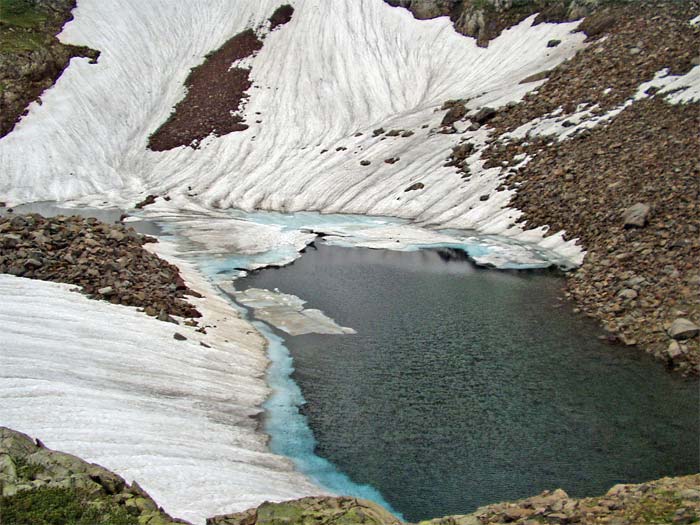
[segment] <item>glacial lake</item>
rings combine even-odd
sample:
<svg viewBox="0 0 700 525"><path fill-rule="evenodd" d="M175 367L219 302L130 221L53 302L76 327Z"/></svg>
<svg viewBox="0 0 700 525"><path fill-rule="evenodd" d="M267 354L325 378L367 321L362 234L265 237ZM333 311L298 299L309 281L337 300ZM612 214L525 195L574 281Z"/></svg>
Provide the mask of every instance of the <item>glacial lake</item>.
<svg viewBox="0 0 700 525"><path fill-rule="evenodd" d="M469 512L484 504L534 495L545 489L563 488L572 496L600 495L614 484L696 472L700 469L698 395L698 382L679 379L638 350L604 344L598 338L602 333L593 321L573 313L571 305L561 300L563 279L549 271L507 272L476 268L461 252L450 250L403 252L336 247L318 243L294 263L283 268L261 270L235 282L236 289L265 288L299 296L344 326L357 330L355 335L303 335L293 337L280 333L293 358L293 378L300 387L306 402L301 408L316 438L316 454L330 461L354 482L375 487L394 509L410 521Z"/></svg>

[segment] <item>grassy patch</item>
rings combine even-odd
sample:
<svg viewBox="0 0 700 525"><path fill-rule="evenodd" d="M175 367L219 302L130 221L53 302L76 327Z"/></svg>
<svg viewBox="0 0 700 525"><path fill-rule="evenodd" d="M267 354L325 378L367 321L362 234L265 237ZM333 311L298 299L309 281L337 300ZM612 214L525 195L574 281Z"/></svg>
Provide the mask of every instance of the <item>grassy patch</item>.
<svg viewBox="0 0 700 525"><path fill-rule="evenodd" d="M60 488L51 488L44 487L34 490L18 492L15 496L0 497L0 507L2 511L2 525L139 525L136 517L132 516L122 507L107 499L89 501L84 495L75 490Z"/></svg>
<svg viewBox="0 0 700 525"><path fill-rule="evenodd" d="M24 28L37 28L44 24L47 18L46 14L40 9L30 0L0 0L0 24Z"/></svg>
<svg viewBox="0 0 700 525"><path fill-rule="evenodd" d="M39 8L30 0L0 0L0 52L9 53L31 51L44 47L48 44L44 32L48 19L47 14Z"/></svg>

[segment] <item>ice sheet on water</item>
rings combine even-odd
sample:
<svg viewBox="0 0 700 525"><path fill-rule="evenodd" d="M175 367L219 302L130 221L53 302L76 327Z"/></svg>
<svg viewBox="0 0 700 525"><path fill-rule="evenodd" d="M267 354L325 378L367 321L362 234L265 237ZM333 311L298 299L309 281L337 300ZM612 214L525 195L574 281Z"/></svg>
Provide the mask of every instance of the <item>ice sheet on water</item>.
<svg viewBox="0 0 700 525"><path fill-rule="evenodd" d="M323 334L351 334L356 333L353 329L341 326L317 309L304 309L305 301L296 296L266 289L249 288L243 291L232 289L226 290L235 297L236 301L254 310L255 317L291 335L298 335L314 333Z"/></svg>

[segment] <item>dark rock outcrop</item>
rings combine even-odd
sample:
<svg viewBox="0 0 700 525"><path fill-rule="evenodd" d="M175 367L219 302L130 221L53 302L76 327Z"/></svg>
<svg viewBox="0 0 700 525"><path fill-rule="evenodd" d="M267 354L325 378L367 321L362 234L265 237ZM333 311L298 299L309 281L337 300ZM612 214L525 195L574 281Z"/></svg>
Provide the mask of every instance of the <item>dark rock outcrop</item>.
<svg viewBox="0 0 700 525"><path fill-rule="evenodd" d="M411 11L417 19L430 19L442 16L449 16L453 23L456 31L467 36L474 37L480 46L485 47L505 29L517 24L534 13L540 13L536 22L572 21L583 17L594 11L599 5L605 3L598 0L384 0L389 4L396 7L403 7Z"/></svg>
<svg viewBox="0 0 700 525"><path fill-rule="evenodd" d="M86 57L96 62L100 52L85 47L61 44L56 37L66 22L72 19L72 10L75 6L75 0L1 0L0 5L0 137L10 133L16 124L25 113L28 105L39 98L42 93L56 82L73 57Z"/></svg>

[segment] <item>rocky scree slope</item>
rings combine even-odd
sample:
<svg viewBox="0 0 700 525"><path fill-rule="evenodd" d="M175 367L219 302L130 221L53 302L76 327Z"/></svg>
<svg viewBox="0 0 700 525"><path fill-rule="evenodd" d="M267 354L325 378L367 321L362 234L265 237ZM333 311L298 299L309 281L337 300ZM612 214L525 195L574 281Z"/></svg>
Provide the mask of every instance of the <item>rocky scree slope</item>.
<svg viewBox="0 0 700 525"><path fill-rule="evenodd" d="M141 307L148 314L164 321L176 322L171 316L189 318L188 323L194 324L199 312L186 301L185 295L196 296L200 295L187 287L176 267L144 249L144 243L155 242L154 238L143 236L121 225L111 225L89 218L58 216L49 219L36 214L23 215L10 213L0 218L0 272L23 277L78 285L87 296L117 304Z"/></svg>
<svg viewBox="0 0 700 525"><path fill-rule="evenodd" d="M545 81L520 102L495 110L488 107L469 115L463 101L447 101L443 132L455 133L455 123L469 124L473 130L485 125L490 135L482 147L465 137L456 144L448 161L465 179L473 176L474 157L485 161L483 168L501 168L503 184L498 190L513 190L511 205L524 213L519 221L529 228L546 227L553 231L565 230L567 239L578 239L588 253L580 270L568 274L568 292L583 312L601 321L610 334L609 341L637 345L686 375L697 375L700 370L700 341L697 336L700 322L700 275L697 264L700 259L700 165L696 162L700 144L700 103L693 100L671 104L668 93L653 85L640 91L640 86L668 76L687 74L700 65L700 27L689 22L700 13L700 2L643 2L601 7L578 27L587 34L587 46L558 67L522 82Z"/></svg>
<svg viewBox="0 0 700 525"><path fill-rule="evenodd" d="M0 137L8 134L26 111L27 106L38 98L44 90L52 86L67 66L72 57L88 57L95 63L100 53L87 47L62 44L56 37L66 22L72 19L71 11L76 5L76 0L0 0Z"/></svg>

